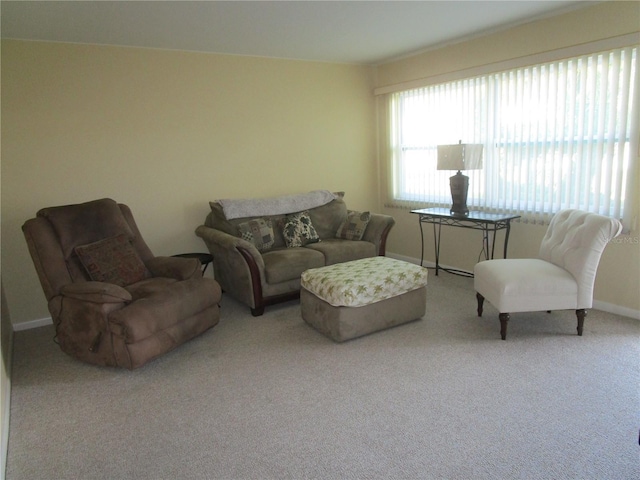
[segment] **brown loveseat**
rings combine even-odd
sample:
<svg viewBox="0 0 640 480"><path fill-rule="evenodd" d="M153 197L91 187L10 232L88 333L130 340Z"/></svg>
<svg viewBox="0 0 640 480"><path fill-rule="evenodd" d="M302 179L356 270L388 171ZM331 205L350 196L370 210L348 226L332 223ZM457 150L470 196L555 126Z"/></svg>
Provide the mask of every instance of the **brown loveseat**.
<svg viewBox="0 0 640 480"><path fill-rule="evenodd" d="M254 316L262 315L266 306L279 302L295 299L300 296L300 279L302 272L308 269L379 255L384 256L387 237L395 222L391 216L366 212L354 212L347 209L342 192L335 194L324 190L307 194L248 200L256 203L258 214L228 219L224 207L229 201L210 202L211 211L207 216L204 224L196 228L196 234L202 238L213 257L215 277L225 292L250 307ZM291 241L289 228L296 220L300 220L302 230L311 230L317 234L317 239L303 238L302 242ZM304 204L308 196L317 193L329 202L318 206L302 210L297 207ZM293 200L290 207L281 207L281 199ZM269 214L269 204L273 204L278 213Z"/></svg>
<svg viewBox="0 0 640 480"><path fill-rule="evenodd" d="M154 256L142 238L129 208L110 199L102 199L80 204L42 209L23 225L23 232L46 298L56 331L56 340L66 354L88 363L134 369L182 344L217 324L219 320L220 285L214 280L202 277L199 260L193 259Z"/></svg>

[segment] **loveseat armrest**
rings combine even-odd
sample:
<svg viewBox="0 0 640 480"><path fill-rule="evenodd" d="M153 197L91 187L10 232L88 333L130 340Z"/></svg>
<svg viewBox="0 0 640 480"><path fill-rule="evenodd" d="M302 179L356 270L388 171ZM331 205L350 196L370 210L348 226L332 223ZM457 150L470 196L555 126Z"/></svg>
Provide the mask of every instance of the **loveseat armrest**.
<svg viewBox="0 0 640 480"><path fill-rule="evenodd" d="M239 237L234 236L222 231L202 224L195 231L196 235L202 238L213 257L215 279L219 282L223 290L252 308L256 307L255 291L262 288L262 283L266 282L264 271L265 267L264 260L261 254L253 244Z"/></svg>
<svg viewBox="0 0 640 480"><path fill-rule="evenodd" d="M395 219L391 216L383 214L371 213L370 216L370 220L364 233L362 240L368 241L375 244L377 254L380 256L385 256L386 250L386 242L389 232L395 224Z"/></svg>
<svg viewBox="0 0 640 480"><path fill-rule="evenodd" d="M132 301L132 296L127 290L117 285L109 283L93 281L73 283L62 286L61 291L62 296L93 303L127 303Z"/></svg>
<svg viewBox="0 0 640 480"><path fill-rule="evenodd" d="M163 277L172 278L178 280L187 280L193 278L198 278L202 277L201 265L198 259L192 258L157 256L147 261L146 266L154 277Z"/></svg>
<svg viewBox="0 0 640 480"><path fill-rule="evenodd" d="M197 236L201 237L209 249L215 262L217 250L230 251L237 251L238 247L248 252L254 259L259 266L263 269L264 265L261 254L257 249L254 244L248 241L212 227L202 225L197 228L195 232ZM213 246L216 252L210 250Z"/></svg>

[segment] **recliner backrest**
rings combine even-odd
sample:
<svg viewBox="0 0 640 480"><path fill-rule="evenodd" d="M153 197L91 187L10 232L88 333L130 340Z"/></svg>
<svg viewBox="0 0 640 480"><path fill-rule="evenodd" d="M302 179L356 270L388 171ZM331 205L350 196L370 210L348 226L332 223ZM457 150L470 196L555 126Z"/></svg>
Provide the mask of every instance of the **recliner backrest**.
<svg viewBox="0 0 640 480"><path fill-rule="evenodd" d="M64 285L71 283L91 280L74 252L77 246L88 244L123 233L127 235L143 262L147 262L153 255L141 236L130 210L126 205L120 204L111 199L106 198L79 204L44 208L37 212L36 218L28 220L22 227L37 272L47 300L59 294Z"/></svg>
<svg viewBox="0 0 640 480"><path fill-rule="evenodd" d="M578 284L578 308L592 308L593 290L597 268L603 251L609 241L617 236L622 231L622 225L618 220L596 214L573 209L559 211L552 219L540 246L539 257L560 267L570 272Z"/></svg>

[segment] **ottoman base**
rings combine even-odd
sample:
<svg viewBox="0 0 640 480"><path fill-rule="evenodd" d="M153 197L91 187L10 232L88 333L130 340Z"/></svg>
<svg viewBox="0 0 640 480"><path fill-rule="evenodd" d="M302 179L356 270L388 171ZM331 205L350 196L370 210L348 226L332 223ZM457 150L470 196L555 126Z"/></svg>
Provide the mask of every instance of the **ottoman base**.
<svg viewBox="0 0 640 480"><path fill-rule="evenodd" d="M388 328L419 319L426 314L426 287L419 288L394 297L360 307L333 306L318 297L304 288L300 291L301 315L305 322L337 342L342 342Z"/></svg>

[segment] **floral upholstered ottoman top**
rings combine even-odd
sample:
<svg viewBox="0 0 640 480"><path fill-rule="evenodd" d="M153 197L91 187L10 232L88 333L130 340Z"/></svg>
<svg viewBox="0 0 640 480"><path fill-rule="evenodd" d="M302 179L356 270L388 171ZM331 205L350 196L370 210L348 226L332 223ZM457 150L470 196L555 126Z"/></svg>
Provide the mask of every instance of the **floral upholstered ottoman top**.
<svg viewBox="0 0 640 480"><path fill-rule="evenodd" d="M410 263L386 257L377 256L308 270L302 273L301 280L301 286L321 299L334 306L360 307L400 295L427 285L428 269Z"/></svg>

